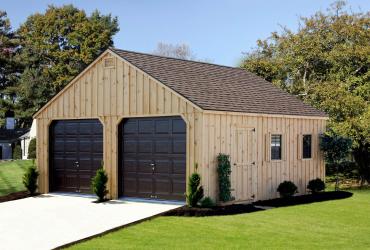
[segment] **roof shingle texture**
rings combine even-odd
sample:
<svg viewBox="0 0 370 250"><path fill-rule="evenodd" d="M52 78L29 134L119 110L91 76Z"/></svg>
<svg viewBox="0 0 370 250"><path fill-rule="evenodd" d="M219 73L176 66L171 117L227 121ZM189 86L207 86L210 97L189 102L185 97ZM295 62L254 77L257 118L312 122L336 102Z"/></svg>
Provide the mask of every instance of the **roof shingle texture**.
<svg viewBox="0 0 370 250"><path fill-rule="evenodd" d="M319 116L324 117L328 115L304 103L296 97L287 93L261 78L243 69L193 61L184 60L116 49L112 48L110 49L121 57L134 65L201 108L205 110L227 111L253 113L307 116Z"/></svg>

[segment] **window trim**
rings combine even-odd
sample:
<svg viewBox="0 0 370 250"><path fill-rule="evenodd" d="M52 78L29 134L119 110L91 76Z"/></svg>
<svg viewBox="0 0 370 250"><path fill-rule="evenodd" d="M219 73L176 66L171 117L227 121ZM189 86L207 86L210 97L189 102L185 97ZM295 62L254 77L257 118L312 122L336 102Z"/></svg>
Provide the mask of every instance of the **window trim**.
<svg viewBox="0 0 370 250"><path fill-rule="evenodd" d="M309 160L313 159L313 136L314 135L306 133L308 134L302 134L301 139L302 137L301 142L301 148L302 146L301 150L302 160ZM304 157L304 136L309 136L311 137L310 144L310 157Z"/></svg>
<svg viewBox="0 0 370 250"><path fill-rule="evenodd" d="M270 143L269 147L270 153L270 157L269 157L271 161L277 162L278 161L282 161L283 159L283 144L284 142L283 138L283 134L281 133L270 133L270 139L269 137ZM273 159L272 156L272 137L275 136L280 136L280 158L278 159Z"/></svg>

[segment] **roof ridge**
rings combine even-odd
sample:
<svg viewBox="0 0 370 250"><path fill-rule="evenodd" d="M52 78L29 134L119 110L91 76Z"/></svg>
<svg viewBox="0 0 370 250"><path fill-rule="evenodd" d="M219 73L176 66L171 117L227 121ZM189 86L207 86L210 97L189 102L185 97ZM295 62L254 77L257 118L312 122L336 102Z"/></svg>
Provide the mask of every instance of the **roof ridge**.
<svg viewBox="0 0 370 250"><path fill-rule="evenodd" d="M149 53L122 49L111 47L108 48L114 51L120 51L124 52L140 54L150 56L163 58L167 59L171 59L181 61L197 63L210 65L222 67L239 70L243 70L244 71L243 69L239 67L235 67L224 65L213 63L206 62L193 60L184 59L167 56L157 55Z"/></svg>

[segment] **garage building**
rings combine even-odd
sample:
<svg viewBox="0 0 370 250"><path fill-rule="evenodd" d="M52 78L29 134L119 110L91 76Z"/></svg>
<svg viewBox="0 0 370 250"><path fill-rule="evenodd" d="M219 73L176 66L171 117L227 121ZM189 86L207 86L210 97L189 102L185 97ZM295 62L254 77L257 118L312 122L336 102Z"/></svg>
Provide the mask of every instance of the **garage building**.
<svg viewBox="0 0 370 250"><path fill-rule="evenodd" d="M276 187L284 180L290 180L297 184L300 194L305 193L308 181L314 178L324 178L324 160L319 148L319 135L325 131L326 115L251 73L241 69L206 63L164 57L110 48L103 53L33 116L37 121L37 164L40 172L39 185L40 192L67 192L90 193L90 180L103 162L109 177L109 194L110 198L127 197L172 200L185 200L187 178L195 171L201 174L205 195L217 200L218 194L217 171L217 154L222 153L229 154L232 166L232 193L236 201L252 201L277 197Z"/></svg>

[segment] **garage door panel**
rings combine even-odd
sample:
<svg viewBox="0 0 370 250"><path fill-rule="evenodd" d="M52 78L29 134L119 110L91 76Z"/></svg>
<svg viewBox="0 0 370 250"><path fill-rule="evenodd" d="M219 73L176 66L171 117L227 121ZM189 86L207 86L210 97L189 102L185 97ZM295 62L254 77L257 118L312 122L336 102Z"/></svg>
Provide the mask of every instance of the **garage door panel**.
<svg viewBox="0 0 370 250"><path fill-rule="evenodd" d="M159 119L155 121L155 133L158 134L168 134L170 133L170 129L169 124L170 126L170 121L167 119Z"/></svg>
<svg viewBox="0 0 370 250"><path fill-rule="evenodd" d="M140 140L138 143L138 153L151 153L152 151L152 141L150 140Z"/></svg>
<svg viewBox="0 0 370 250"><path fill-rule="evenodd" d="M61 121L54 121L51 126L50 130L51 134L50 165L50 191L83 192L91 193L91 179L95 174L97 169L100 167L103 156L103 136L102 126L98 120L65 120Z"/></svg>
<svg viewBox="0 0 370 250"><path fill-rule="evenodd" d="M173 153L182 154L184 154L186 151L186 143L184 139L175 139L173 140L172 151Z"/></svg>
<svg viewBox="0 0 370 250"><path fill-rule="evenodd" d="M150 164L152 163L151 160L137 160L135 163L137 167L135 171L137 171L138 174L143 173L147 173L151 174L152 172L152 168Z"/></svg>
<svg viewBox="0 0 370 250"><path fill-rule="evenodd" d="M151 175L145 176L141 175L138 179L138 185L137 183L138 192L140 195L145 194L152 194L153 184L152 180L152 176Z"/></svg>
<svg viewBox="0 0 370 250"><path fill-rule="evenodd" d="M186 174L186 169L182 166L186 165L186 160L184 159L185 160L179 159L174 159L172 163L172 168L173 174Z"/></svg>
<svg viewBox="0 0 370 250"><path fill-rule="evenodd" d="M123 196L179 200L185 200L184 193L186 189L186 123L179 117L151 117L149 118L131 118L123 122L120 135L121 150L120 174L121 189Z"/></svg>
<svg viewBox="0 0 370 250"><path fill-rule="evenodd" d="M79 142L78 143L80 155L83 152L89 152L89 154L92 150L93 141L87 138L86 139L84 138L80 138Z"/></svg>
<svg viewBox="0 0 370 250"><path fill-rule="evenodd" d="M157 159L155 162L155 173L164 173L168 174L172 173L172 161L169 159Z"/></svg>
<svg viewBox="0 0 370 250"><path fill-rule="evenodd" d="M73 139L67 138L69 139L65 139L62 143L64 143L64 152L70 152L77 153L78 147L78 141L77 139Z"/></svg>
<svg viewBox="0 0 370 250"><path fill-rule="evenodd" d="M123 153L136 153L137 151L137 146L138 142L136 140L130 139L128 140L126 140L123 145Z"/></svg>
<svg viewBox="0 0 370 250"><path fill-rule="evenodd" d="M172 184L171 179L167 176L168 177L156 178L155 181L155 194L160 197L157 198L162 198L159 196L164 195L169 196L172 192Z"/></svg>
<svg viewBox="0 0 370 250"><path fill-rule="evenodd" d="M138 133L141 134L152 134L154 130L153 121L154 120L150 120L146 119L144 120L138 120Z"/></svg>
<svg viewBox="0 0 370 250"><path fill-rule="evenodd" d="M186 125L182 119L173 119L172 122L172 133L175 134L186 134Z"/></svg>
<svg viewBox="0 0 370 250"><path fill-rule="evenodd" d="M154 152L157 153L170 153L171 145L172 144L170 139L159 139L155 141L155 145Z"/></svg>

